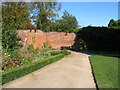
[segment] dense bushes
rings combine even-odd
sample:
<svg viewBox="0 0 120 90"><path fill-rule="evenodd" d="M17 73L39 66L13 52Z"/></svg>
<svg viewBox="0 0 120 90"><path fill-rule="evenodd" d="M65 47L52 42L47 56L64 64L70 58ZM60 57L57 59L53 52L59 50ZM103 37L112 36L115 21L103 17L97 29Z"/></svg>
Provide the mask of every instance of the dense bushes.
<svg viewBox="0 0 120 90"><path fill-rule="evenodd" d="M0 5L2 5L2 48L6 49L6 51L13 49L11 50L13 51L15 49L20 48L22 45L19 43L16 42L20 40L21 39L17 36L17 32L15 32L19 29L26 29L26 25L29 21L30 22L29 14L28 9L27 3L13 2L1 2L4 3Z"/></svg>
<svg viewBox="0 0 120 90"><path fill-rule="evenodd" d="M48 57L41 60L39 60L35 62L25 65L22 65L22 66L11 69L9 69L5 71L2 72L2 84L4 84L8 82L18 78L32 72L45 66L58 60L64 57L64 55L69 54L71 54L69 52L65 51L64 54L60 54L53 56Z"/></svg>
<svg viewBox="0 0 120 90"><path fill-rule="evenodd" d="M79 41L79 44L79 45L83 44L83 48L86 44L86 49L92 51L120 51L120 30L116 29L113 29L105 27L92 27L88 26L90 27L86 27L81 30L77 32L76 37L77 35L76 40L77 41ZM81 41L82 39L82 42L80 42ZM80 47L79 48L80 50Z"/></svg>

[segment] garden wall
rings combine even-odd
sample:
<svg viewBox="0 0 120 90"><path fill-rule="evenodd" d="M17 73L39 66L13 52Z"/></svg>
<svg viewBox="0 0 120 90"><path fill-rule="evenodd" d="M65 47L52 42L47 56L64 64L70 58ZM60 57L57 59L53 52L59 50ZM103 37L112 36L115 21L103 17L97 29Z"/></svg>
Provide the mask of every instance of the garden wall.
<svg viewBox="0 0 120 90"><path fill-rule="evenodd" d="M34 31L30 32L29 30L18 30L18 35L20 36L21 40L20 42L24 45L23 46L27 48L29 46L27 45L33 44L34 48L43 48L44 43L45 43L49 46L52 46L53 49L60 49L62 47L69 47L73 45L74 44L75 34L73 33L57 32L43 32L39 30L35 33Z"/></svg>

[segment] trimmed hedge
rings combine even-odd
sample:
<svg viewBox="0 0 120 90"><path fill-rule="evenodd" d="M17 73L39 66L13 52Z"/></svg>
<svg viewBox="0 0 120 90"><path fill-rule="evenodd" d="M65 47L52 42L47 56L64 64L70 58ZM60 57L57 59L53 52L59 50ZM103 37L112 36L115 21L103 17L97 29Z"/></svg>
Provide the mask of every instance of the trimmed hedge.
<svg viewBox="0 0 120 90"><path fill-rule="evenodd" d="M84 27L84 28L76 33L76 41L78 41L79 45L79 49L80 47L80 46L85 45L86 45L86 49L90 51L120 51L120 31L119 29L115 29L104 27ZM83 40L82 41L82 42L79 41Z"/></svg>
<svg viewBox="0 0 120 90"><path fill-rule="evenodd" d="M67 55L71 53L72 52L65 51L67 50L63 50L61 51L53 51L49 53L52 55L64 54Z"/></svg>
<svg viewBox="0 0 120 90"><path fill-rule="evenodd" d="M68 50L63 50L61 53L65 55L68 55L72 53L67 51Z"/></svg>
<svg viewBox="0 0 120 90"><path fill-rule="evenodd" d="M43 67L49 64L59 60L60 59L64 57L64 55L68 54L66 55L71 54L66 51L66 54L64 51L64 54L61 54L53 56L48 57L43 59L27 65L25 65L18 67L8 70L2 72L2 84L4 84L8 82L16 79L20 77L30 73Z"/></svg>

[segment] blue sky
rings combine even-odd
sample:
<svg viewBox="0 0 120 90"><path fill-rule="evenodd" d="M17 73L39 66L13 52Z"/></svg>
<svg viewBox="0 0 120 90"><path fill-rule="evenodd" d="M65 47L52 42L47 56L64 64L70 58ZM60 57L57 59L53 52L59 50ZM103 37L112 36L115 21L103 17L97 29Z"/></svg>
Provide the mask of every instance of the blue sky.
<svg viewBox="0 0 120 90"><path fill-rule="evenodd" d="M79 25L83 27L84 26L92 25L93 26L107 26L111 18L112 19L117 20L118 18L118 2L60 2L62 3L62 7L60 13L59 11L60 16L62 16L62 12L65 10L66 10L71 14L76 17L79 23Z"/></svg>
<svg viewBox="0 0 120 90"><path fill-rule="evenodd" d="M62 16L63 11L66 10L71 14L76 17L78 22L81 27L90 25L95 26L107 26L111 18L112 19L117 20L118 18L118 2L60 2L62 3L62 7L60 12L59 13L60 16ZM119 17L120 19L120 15L119 13Z"/></svg>

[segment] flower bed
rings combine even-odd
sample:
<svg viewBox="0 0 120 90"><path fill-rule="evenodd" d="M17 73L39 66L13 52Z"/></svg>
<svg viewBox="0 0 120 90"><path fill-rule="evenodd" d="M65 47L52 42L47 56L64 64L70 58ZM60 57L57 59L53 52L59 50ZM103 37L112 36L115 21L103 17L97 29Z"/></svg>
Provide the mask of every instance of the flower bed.
<svg viewBox="0 0 120 90"><path fill-rule="evenodd" d="M63 53L56 55L47 57L43 59L35 61L35 62L27 64L17 67L3 71L2 72L2 84L4 84L8 82L18 78L32 72L41 68L45 66L58 60L62 58L66 55L70 54L70 52L64 51L63 52Z"/></svg>

